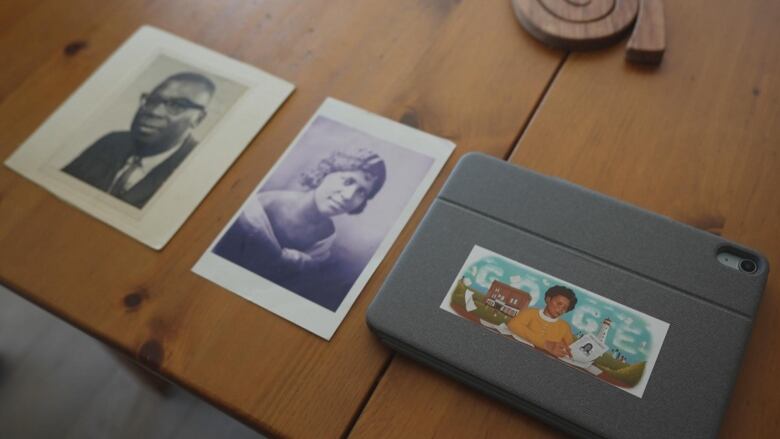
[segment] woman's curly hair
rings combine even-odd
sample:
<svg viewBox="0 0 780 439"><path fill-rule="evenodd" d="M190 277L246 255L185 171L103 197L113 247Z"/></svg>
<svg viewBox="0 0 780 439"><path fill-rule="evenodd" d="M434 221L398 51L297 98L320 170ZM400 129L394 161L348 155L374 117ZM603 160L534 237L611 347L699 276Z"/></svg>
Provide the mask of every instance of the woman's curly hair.
<svg viewBox="0 0 780 439"><path fill-rule="evenodd" d="M327 175L336 172L362 171L373 179L373 184L371 190L367 195L367 200L348 214L358 214L364 210L368 199L372 199L382 187L386 179L386 168L383 160L377 153L365 148L353 148L334 151L320 161L314 166L300 175L300 185L309 189L316 189Z"/></svg>
<svg viewBox="0 0 780 439"><path fill-rule="evenodd" d="M574 292L569 288L560 285L556 285L551 287L546 291L545 295L545 299L551 299L557 296L562 296L568 299L569 303L568 308L566 312L572 311L575 307L577 303L577 298Z"/></svg>

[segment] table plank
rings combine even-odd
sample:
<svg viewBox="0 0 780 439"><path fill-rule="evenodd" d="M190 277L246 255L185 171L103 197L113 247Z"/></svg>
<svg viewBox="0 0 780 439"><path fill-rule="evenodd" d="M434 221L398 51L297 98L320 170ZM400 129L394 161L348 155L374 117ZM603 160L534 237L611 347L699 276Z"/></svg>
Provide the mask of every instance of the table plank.
<svg viewBox="0 0 780 439"><path fill-rule="evenodd" d="M107 15L100 26L85 34L86 47L70 58L57 51L0 102L0 157L6 158L110 53L142 23L156 25L294 82L299 89L253 142L163 251L155 252L69 206L5 168L0 171L0 281L48 309L259 428L270 433L298 437L333 437L346 432L391 355L364 326L364 311L430 201L429 193L330 343L326 342L189 272L193 264L327 95L454 140L459 146L431 192L435 194L458 155L476 150L503 157L510 152L520 126L527 120L563 54L538 46L517 27L508 2L399 0L394 2L333 0L290 2L159 0L123 3L121 11Z"/></svg>
<svg viewBox="0 0 780 439"><path fill-rule="evenodd" d="M571 181L760 250L776 266L780 261L780 195L780 157L777 150L780 137L780 55L775 42L779 40L780 4L770 1L744 2L691 0L683 2L665 2L669 36L667 53L659 70L641 68L625 63L623 46L604 51L572 54L567 59L511 157L512 162ZM530 422L527 416L516 411L491 422L492 412L505 412L500 404L487 400L453 381L435 378L428 369L394 359L353 431L353 437L402 437L421 431L437 436L474 429L474 423L484 427L485 437L553 435L544 427ZM775 391L780 385L776 366L780 360L780 279L771 274L736 386L722 428L722 437L773 437L779 430L780 395Z"/></svg>
<svg viewBox="0 0 780 439"><path fill-rule="evenodd" d="M128 2L123 3L118 0L42 0L38 1L6 0L0 4L0 56L5 61L0 72L0 101L46 61L53 52L61 52L67 55L73 55L84 47L84 37L110 13L116 14L124 9Z"/></svg>
<svg viewBox="0 0 780 439"><path fill-rule="evenodd" d="M521 415L516 411L476 391L457 383L445 376L418 364L403 356L396 355L350 434L349 438L368 438L377 439L418 437L425 438L506 438L543 439L562 438L566 436L532 417Z"/></svg>

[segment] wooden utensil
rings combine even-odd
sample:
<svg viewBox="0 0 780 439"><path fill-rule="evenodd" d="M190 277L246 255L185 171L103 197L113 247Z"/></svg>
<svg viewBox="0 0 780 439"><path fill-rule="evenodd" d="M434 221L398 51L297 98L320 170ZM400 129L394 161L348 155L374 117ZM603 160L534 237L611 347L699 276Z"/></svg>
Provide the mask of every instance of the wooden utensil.
<svg viewBox="0 0 780 439"><path fill-rule="evenodd" d="M617 42L634 24L634 29L627 46L626 58L633 62L657 64L661 62L665 48L665 36L663 6L662 0L512 0L515 13L522 26L536 38L549 45L569 50L586 50L602 48Z"/></svg>

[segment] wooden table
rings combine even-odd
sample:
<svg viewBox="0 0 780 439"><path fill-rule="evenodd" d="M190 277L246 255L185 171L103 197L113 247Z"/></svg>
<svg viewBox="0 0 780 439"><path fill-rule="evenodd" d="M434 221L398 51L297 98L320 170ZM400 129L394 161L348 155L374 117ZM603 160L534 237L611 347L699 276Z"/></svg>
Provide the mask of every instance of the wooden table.
<svg viewBox="0 0 780 439"><path fill-rule="evenodd" d="M313 0L305 2L232 0L69 0L9 1L0 4L0 158L4 159L140 25L149 23L295 82L297 91L252 143L163 251L155 252L64 203L8 169L0 169L0 282L264 432L293 437L558 437L560 433L391 352L378 342L363 323L365 310L459 155L479 150L588 187L759 249L776 265L780 259L780 49L780 3L773 1L686 0L665 2L669 48L659 69L637 68L624 62L622 45L598 52L569 54L544 47L524 33L513 17L509 0ZM345 320L329 343L189 272L192 265L327 95L457 142L456 152ZM780 431L780 330L780 280L771 275L722 430L723 437L770 437Z"/></svg>

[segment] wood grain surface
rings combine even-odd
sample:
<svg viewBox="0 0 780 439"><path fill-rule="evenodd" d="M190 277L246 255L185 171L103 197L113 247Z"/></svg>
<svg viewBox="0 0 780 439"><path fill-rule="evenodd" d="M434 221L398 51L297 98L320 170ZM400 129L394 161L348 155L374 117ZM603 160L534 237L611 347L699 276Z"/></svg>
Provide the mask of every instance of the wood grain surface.
<svg viewBox="0 0 780 439"><path fill-rule="evenodd" d="M780 376L776 373L780 357L780 278L777 273L780 262L780 92L780 53L775 42L780 41L780 3L769 0L750 2L691 0L683 2L665 2L669 44L663 64L656 70L635 67L623 61L623 48L616 46L606 51L569 55L511 157L511 161L550 175L557 176L757 249L770 260L771 274L721 430L723 438L774 438L780 430ZM551 437L557 434L521 413L506 411L503 406L419 365L395 358L378 385L353 431L355 437L410 437L417 431L428 437Z"/></svg>
<svg viewBox="0 0 780 439"><path fill-rule="evenodd" d="M15 294L0 286L0 414L0 437L11 439L74 439L97 438L126 439L148 438L163 439L225 438L236 439L265 439L265 437L183 390L167 382L168 387L164 394L150 387L135 372L139 367L125 368L126 360L121 360L102 344ZM151 375L144 373L145 380Z"/></svg>
<svg viewBox="0 0 780 439"><path fill-rule="evenodd" d="M512 438L539 439L562 438L566 436L532 417L518 414L518 412L452 380L403 356L396 355L351 433L350 438L463 438Z"/></svg>
<svg viewBox="0 0 780 439"><path fill-rule="evenodd" d="M564 55L544 47L525 34L514 19L509 2L484 2L480 0L393 1L320 0L304 2L233 0L164 0L103 2L88 0L26 2L15 0L0 7L0 52L8 65L0 71L0 156L3 160L141 24L153 25L258 67L297 84L296 92L252 143L162 252L155 252L64 203L4 167L0 171L0 281L31 300L140 361L145 366L179 382L230 413L268 433L296 437L335 437L348 431L392 355L367 331L363 312L437 190L460 154L476 150L503 157L507 156ZM192 265L327 95L455 141L459 148L329 344L191 273Z"/></svg>
<svg viewBox="0 0 780 439"><path fill-rule="evenodd" d="M693 0L665 3L668 47L662 67L652 71L624 64L621 45L605 51L570 55L553 79L563 55L535 43L516 23L509 3L457 0L380 2L318 1L104 1L86 0L25 2L17 0L0 4L0 52L7 61L0 71L0 158L4 159L140 24L152 24L292 81L299 88L225 176L163 252L154 252L62 202L5 168L0 169L0 282L266 432L292 437L332 437L352 431L355 437L558 437L560 433L404 358L394 357L370 335L364 323L364 310L458 156L475 149L505 158L521 133L511 161L569 180L758 249L775 265L780 261L780 175L780 85L780 51L776 50L780 5L772 0L741 2ZM451 160L330 344L190 273L191 266L326 96L332 96L455 141L459 145ZM722 429L722 437L773 437L780 428L780 379L775 372L780 358L780 283L772 273ZM526 123L549 81L554 80L526 130Z"/></svg>

